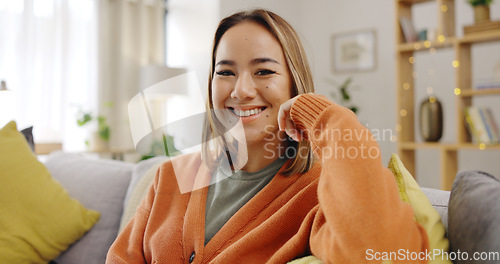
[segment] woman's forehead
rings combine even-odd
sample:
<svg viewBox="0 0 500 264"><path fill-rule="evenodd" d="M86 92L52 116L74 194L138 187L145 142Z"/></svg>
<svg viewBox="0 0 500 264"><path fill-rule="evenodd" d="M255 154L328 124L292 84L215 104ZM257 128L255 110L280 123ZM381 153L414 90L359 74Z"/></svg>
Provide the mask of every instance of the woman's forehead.
<svg viewBox="0 0 500 264"><path fill-rule="evenodd" d="M221 38L216 51L216 62L222 60L226 60L243 59L243 57L253 60L257 58L270 58L282 62L284 61L283 51L279 42L265 27L254 22L243 22L228 29Z"/></svg>

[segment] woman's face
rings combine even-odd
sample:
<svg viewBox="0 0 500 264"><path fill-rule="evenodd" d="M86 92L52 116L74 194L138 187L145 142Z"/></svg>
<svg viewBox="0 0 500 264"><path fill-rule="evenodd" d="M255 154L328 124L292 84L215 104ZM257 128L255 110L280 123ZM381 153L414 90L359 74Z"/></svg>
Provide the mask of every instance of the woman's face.
<svg viewBox="0 0 500 264"><path fill-rule="evenodd" d="M279 132L277 118L280 105L292 97L292 80L280 44L266 28L254 22L243 22L227 30L222 37L216 50L214 74L212 82L212 101L215 109L225 109L233 119L240 118L244 127L247 144L261 143L265 144L267 140L275 142L277 138L283 139L283 136L276 137ZM220 115L216 115L222 123L232 122Z"/></svg>

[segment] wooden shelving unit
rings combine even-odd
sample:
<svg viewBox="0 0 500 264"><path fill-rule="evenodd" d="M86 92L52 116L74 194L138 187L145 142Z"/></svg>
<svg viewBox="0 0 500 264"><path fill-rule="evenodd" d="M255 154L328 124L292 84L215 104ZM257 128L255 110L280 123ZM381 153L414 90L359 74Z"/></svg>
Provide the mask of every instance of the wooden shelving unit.
<svg viewBox="0 0 500 264"><path fill-rule="evenodd" d="M472 105L472 98L476 96L500 96L500 89L474 90L472 83L471 46L477 43L500 41L500 32L486 32L467 35L462 38L455 38L455 0L395 0L396 8L395 24L396 28L396 66L397 72L396 76L397 104L397 141L398 154L408 170L414 175L416 171L415 156L416 150L429 149L439 151L440 159L441 189L450 190L457 171L458 164L457 157L457 152L461 150L500 150L500 144L490 145L471 143L471 139L465 124L464 109ZM415 112L415 93L413 72L414 54L421 51L429 50L430 48L439 49L447 49L451 48L455 49L456 73L456 86L453 91L456 95L457 141L446 143L441 142L435 143L420 143L415 141L415 120L417 116ZM412 6L425 2L435 2L437 7L437 40L406 43L400 24L400 17L406 17L412 20Z"/></svg>
<svg viewBox="0 0 500 264"><path fill-rule="evenodd" d="M489 95L500 94L500 88L496 88L494 89L475 90L469 89L471 90L462 90L460 94L460 96L464 98L476 96L485 95Z"/></svg>

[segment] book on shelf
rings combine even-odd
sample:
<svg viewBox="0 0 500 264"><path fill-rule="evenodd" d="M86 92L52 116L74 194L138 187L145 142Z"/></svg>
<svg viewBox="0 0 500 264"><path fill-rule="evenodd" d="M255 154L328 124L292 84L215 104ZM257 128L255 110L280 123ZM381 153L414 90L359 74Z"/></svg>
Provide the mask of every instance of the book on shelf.
<svg viewBox="0 0 500 264"><path fill-rule="evenodd" d="M400 20L400 23L404 38L406 42L414 42L418 40L418 35L416 31L412 21L409 17L403 16L401 16L399 20Z"/></svg>
<svg viewBox="0 0 500 264"><path fill-rule="evenodd" d="M487 115L486 109L483 107L481 107L477 109L479 113L482 121L486 130L489 140L489 142L494 143L498 142L498 140L496 134L493 130L490 118Z"/></svg>
<svg viewBox="0 0 500 264"><path fill-rule="evenodd" d="M491 144L495 144L500 142L500 132L491 110L487 107L478 107L470 106L465 111L465 115L467 127L472 137L474 143L478 143Z"/></svg>
<svg viewBox="0 0 500 264"><path fill-rule="evenodd" d="M485 107L484 110L486 113L486 114L488 121L488 125L496 139L496 143L500 143L500 130L498 125L496 121L490 108Z"/></svg>
<svg viewBox="0 0 500 264"><path fill-rule="evenodd" d="M475 86L475 88L479 90L494 89L500 89L500 80L492 80L488 81L478 81Z"/></svg>

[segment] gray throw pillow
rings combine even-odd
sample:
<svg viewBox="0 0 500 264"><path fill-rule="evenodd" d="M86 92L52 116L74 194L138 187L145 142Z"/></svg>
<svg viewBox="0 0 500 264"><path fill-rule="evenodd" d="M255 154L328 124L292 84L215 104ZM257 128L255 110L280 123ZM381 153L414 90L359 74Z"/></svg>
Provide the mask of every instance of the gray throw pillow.
<svg viewBox="0 0 500 264"><path fill-rule="evenodd" d="M109 248L116 238L123 209L123 203L130 180L134 164L120 161L87 158L81 155L59 152L51 154L45 164L54 178L60 182L68 192L70 196L78 200L87 208L99 211L101 215L99 220L91 230L58 257L55 262L59 264L92 263L105 263L107 252Z"/></svg>
<svg viewBox="0 0 500 264"><path fill-rule="evenodd" d="M158 156L156 157L141 161L136 165L132 173L131 181L125 199L124 205L124 209L121 220L119 231L120 232L123 230L135 213L138 206L142 201L147 194L154 180L157 171L161 164L170 158L163 156Z"/></svg>
<svg viewBox="0 0 500 264"><path fill-rule="evenodd" d="M32 151L34 152L34 140L32 130L33 130L33 126L30 126L20 131L25 137Z"/></svg>
<svg viewBox="0 0 500 264"><path fill-rule="evenodd" d="M138 162L134 168L132 172L130 183L128 187L124 201L124 208L126 207L132 193L136 185L147 171L154 165L160 163L167 161L170 157L162 156L157 156L152 158Z"/></svg>
<svg viewBox="0 0 500 264"><path fill-rule="evenodd" d="M448 229L451 252L462 252L462 258L466 256L463 252L466 252L468 259L454 260L454 263L499 263L499 260L493 255L487 257L484 252L496 253L498 258L500 246L500 179L487 173L479 171L462 171L457 174L452 187L450 198L448 217L449 223ZM471 260L476 252L482 255L488 260Z"/></svg>

